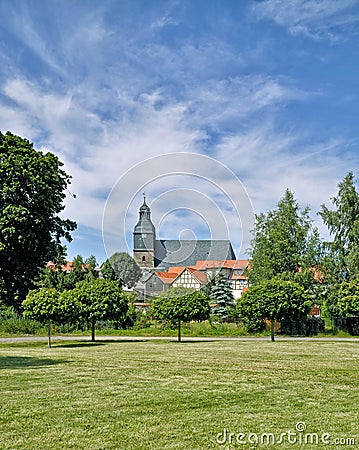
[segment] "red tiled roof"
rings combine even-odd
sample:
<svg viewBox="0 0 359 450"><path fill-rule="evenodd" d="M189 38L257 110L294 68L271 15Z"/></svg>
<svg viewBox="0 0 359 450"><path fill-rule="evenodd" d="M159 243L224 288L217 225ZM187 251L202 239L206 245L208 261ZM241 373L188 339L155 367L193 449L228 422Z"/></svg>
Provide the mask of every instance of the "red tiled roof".
<svg viewBox="0 0 359 450"><path fill-rule="evenodd" d="M197 270L192 266L187 266L189 267L183 266L185 267L180 267L172 268L167 272L168 276L173 276L172 281L180 277L185 270L188 270L192 276L193 276L202 284L206 283L208 281L205 273L201 272ZM177 269L171 273L170 274L171 269ZM164 271L159 273L164 274Z"/></svg>
<svg viewBox="0 0 359 450"><path fill-rule="evenodd" d="M232 280L248 280L248 277L244 275L231 275L230 278Z"/></svg>
<svg viewBox="0 0 359 450"><path fill-rule="evenodd" d="M71 272L75 270L75 268L73 262L65 262L67 263L60 266L60 270L66 272ZM51 262L47 262L46 265L46 267L54 270L59 270L55 263ZM88 269L86 268L90 267L90 264L84 264L82 267L83 270Z"/></svg>
<svg viewBox="0 0 359 450"><path fill-rule="evenodd" d="M172 282L177 276L177 274L176 273L160 272L155 272L155 273L164 283L168 284Z"/></svg>
<svg viewBox="0 0 359 450"><path fill-rule="evenodd" d="M177 278L187 269L201 284L205 284L208 280L205 271L212 268L240 269L244 270L249 264L249 260L201 260L197 262L195 266L190 266L170 267L167 272L155 272L156 274L163 282L168 284L173 282ZM230 279L238 279L247 280L247 276L243 275L232 275Z"/></svg>
<svg viewBox="0 0 359 450"><path fill-rule="evenodd" d="M208 282L206 274L191 267L189 267L187 268L190 273L202 283L202 284Z"/></svg>
<svg viewBox="0 0 359 450"><path fill-rule="evenodd" d="M176 273L160 272L155 272L156 275L161 278L174 278L178 275Z"/></svg>
<svg viewBox="0 0 359 450"><path fill-rule="evenodd" d="M176 267L171 267L168 269L168 273L174 273L178 274L182 272L183 272L183 271L187 266L180 266ZM189 267L195 267L193 266L188 266Z"/></svg>
<svg viewBox="0 0 359 450"><path fill-rule="evenodd" d="M212 268L218 268L239 269L245 269L249 264L249 260L199 260L194 267L199 270L204 270Z"/></svg>

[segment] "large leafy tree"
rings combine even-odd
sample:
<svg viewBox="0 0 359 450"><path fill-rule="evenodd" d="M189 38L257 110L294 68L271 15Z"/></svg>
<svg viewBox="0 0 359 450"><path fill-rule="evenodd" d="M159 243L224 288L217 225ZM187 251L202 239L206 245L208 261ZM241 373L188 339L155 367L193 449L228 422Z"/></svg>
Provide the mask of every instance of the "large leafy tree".
<svg viewBox="0 0 359 450"><path fill-rule="evenodd" d="M43 153L34 149L33 144L27 140L8 132L4 135L0 131L0 278L1 294L5 303L18 309L29 290L33 285L33 281L45 263L50 260L56 260L65 253L61 241L62 237L71 242L70 232L76 228L75 222L61 218L59 214L63 211L66 188L70 182L70 177L62 168L62 164L56 156L49 152Z"/></svg>
<svg viewBox="0 0 359 450"><path fill-rule="evenodd" d="M311 218L309 216L309 207L301 209L294 197L293 193L287 189L283 198L278 202L277 207L266 214L262 213L255 216L256 220L249 252L251 258L250 269L248 273L251 284L258 284L277 276L294 279L310 281L314 281L313 273L308 269L318 264L322 255L322 245L318 230L313 227ZM307 276L303 276L303 270Z"/></svg>
<svg viewBox="0 0 359 450"><path fill-rule="evenodd" d="M177 325L178 333L178 342L181 342L181 322L198 321L202 321L208 319L210 314L210 307L208 297L202 292L184 288L172 288L167 291L162 293L153 301L151 311L154 318L160 320L167 320Z"/></svg>
<svg viewBox="0 0 359 450"><path fill-rule="evenodd" d="M338 192L337 196L332 198L334 209L330 209L326 206L322 204L320 214L331 235L334 239L327 244L330 250L332 259L335 263L332 273L339 282L355 278L359 276L359 194L356 189L355 182L355 177L351 171L345 177L338 185Z"/></svg>
<svg viewBox="0 0 359 450"><path fill-rule="evenodd" d="M343 282L348 282L356 279L359 275L359 194L355 186L356 182L353 172L349 172L338 185L338 195L332 198L332 209L322 204L320 214L332 237L331 241L326 243L329 254L325 260L325 273L328 289L326 301L326 309L333 321L334 327L341 326L343 315L343 309L338 307L338 292Z"/></svg>
<svg viewBox="0 0 359 450"><path fill-rule="evenodd" d="M118 280L124 285L130 288L134 287L139 279L140 279L142 274L141 270L135 261L128 253L124 252L116 252L105 262L103 267L101 271L104 278L112 280Z"/></svg>
<svg viewBox="0 0 359 450"><path fill-rule="evenodd" d="M247 326L248 331L259 331L264 328L265 320L271 321L271 340L274 341L274 325L276 320L287 319L300 319L306 317L312 304L310 296L303 287L293 281L285 281L278 277L276 277L251 287L242 295L237 304L238 313Z"/></svg>
<svg viewBox="0 0 359 450"><path fill-rule="evenodd" d="M126 319L129 306L128 301L122 290L115 281L100 279L95 279L91 281L83 281L78 283L74 289L64 292L63 296L68 296L73 299L78 305L80 318L91 323L92 337L92 341L95 341L95 328L97 320L111 320L124 323Z"/></svg>

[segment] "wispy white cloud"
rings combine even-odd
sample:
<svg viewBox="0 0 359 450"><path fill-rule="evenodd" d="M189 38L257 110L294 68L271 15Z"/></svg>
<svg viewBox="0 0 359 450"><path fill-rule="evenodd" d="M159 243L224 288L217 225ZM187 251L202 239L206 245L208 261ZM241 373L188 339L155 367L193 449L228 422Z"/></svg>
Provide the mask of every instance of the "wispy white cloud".
<svg viewBox="0 0 359 450"><path fill-rule="evenodd" d="M279 25L285 27L293 35L304 35L315 40L324 39L328 39L333 42L341 39L342 33L348 32L348 27L359 22L358 0L264 0L264 1L253 4L251 10L254 15L258 20L267 19L272 20Z"/></svg>
<svg viewBox="0 0 359 450"><path fill-rule="evenodd" d="M164 27L177 25L179 24L179 20L174 17L171 9L167 10L162 16L158 17L151 23L150 27L155 30L164 28Z"/></svg>
<svg viewBox="0 0 359 450"><path fill-rule="evenodd" d="M272 109L273 112L277 106L284 103L296 100L301 101L305 100L308 94L290 86L289 84L269 76L257 75L247 76L223 79L218 81L214 80L209 80L201 85L193 89L192 93L193 97L191 104L193 107L193 113L199 122L202 120L202 125L212 126L216 128L230 125L236 131L242 127L240 125L244 118L247 120L257 113Z"/></svg>
<svg viewBox="0 0 359 450"><path fill-rule="evenodd" d="M316 214L323 203L328 204L331 197L335 194L338 181L343 178L351 167L357 167L359 163L359 155L349 153L349 143L341 138L331 138L325 141L313 142L310 134L304 136L293 132L286 134L279 131L273 123L269 122L255 126L248 131L235 136L227 136L216 148L216 156L235 171L240 179L244 182L256 213L272 209L283 195L286 187L293 191L299 203L303 206L309 205L311 209L311 214L322 234L326 236L326 230L320 219Z"/></svg>

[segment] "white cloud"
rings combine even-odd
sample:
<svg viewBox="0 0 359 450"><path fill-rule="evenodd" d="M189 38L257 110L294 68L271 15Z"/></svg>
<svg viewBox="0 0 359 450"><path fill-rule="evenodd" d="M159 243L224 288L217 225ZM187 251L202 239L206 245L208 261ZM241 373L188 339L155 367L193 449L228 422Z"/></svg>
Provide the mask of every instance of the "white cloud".
<svg viewBox="0 0 359 450"><path fill-rule="evenodd" d="M243 183L253 204L256 213L268 211L274 207L287 188L294 192L296 199L302 207L309 205L311 209L311 214L322 234L327 237L327 231L317 214L322 203L329 204L331 197L335 194L338 181L344 177L350 168L358 166L359 160L357 155L344 155L349 146L343 139L333 138L323 142L318 141L313 143L310 135L305 136L294 133L286 134L280 133L272 123L265 123L252 128L248 131L235 136L227 136L216 148L216 157L233 169Z"/></svg>
<svg viewBox="0 0 359 450"><path fill-rule="evenodd" d="M241 121L250 118L252 115L271 108L273 110L279 105L285 102L296 100L306 100L307 94L286 85L282 82L269 76L254 75L252 76L238 77L220 80L210 80L200 86L196 87L192 90L193 99L191 102L194 115L197 121L210 126L216 127L223 126L228 127L229 124L236 129Z"/></svg>
<svg viewBox="0 0 359 450"><path fill-rule="evenodd" d="M343 31L348 32L348 27L359 22L359 16L357 8L358 0L267 0L253 4L251 10L258 20L267 19L272 20L279 25L287 28L290 33L294 35L301 34L316 40L321 39L328 39L333 42L339 40Z"/></svg>

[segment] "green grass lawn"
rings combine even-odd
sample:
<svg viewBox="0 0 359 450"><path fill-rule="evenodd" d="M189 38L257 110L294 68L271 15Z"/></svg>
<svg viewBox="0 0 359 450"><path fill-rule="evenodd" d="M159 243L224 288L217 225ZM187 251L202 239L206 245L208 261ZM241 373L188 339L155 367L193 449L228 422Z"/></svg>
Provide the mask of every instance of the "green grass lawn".
<svg viewBox="0 0 359 450"><path fill-rule="evenodd" d="M272 343L268 341L225 341L207 342L135 341L102 342L99 336L99 342L92 344L85 342L55 342L51 350L43 343L1 344L0 349L0 449L155 449L198 449L257 448L290 449L359 448L358 422L359 360L359 347L357 342L284 341ZM309 433L318 433L319 445L310 443ZM264 433L272 433L277 443L266 445L272 437ZM332 435L323 437L331 445L320 442L323 432ZM343 445L333 445L334 439L342 439ZM347 445L347 438L356 440L354 445ZM299 432L300 423L305 423L305 431ZM255 445L257 438L265 443ZM235 443L237 439L245 443Z"/></svg>

